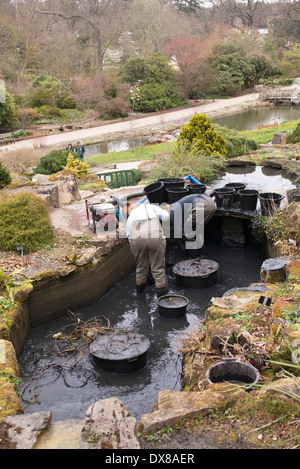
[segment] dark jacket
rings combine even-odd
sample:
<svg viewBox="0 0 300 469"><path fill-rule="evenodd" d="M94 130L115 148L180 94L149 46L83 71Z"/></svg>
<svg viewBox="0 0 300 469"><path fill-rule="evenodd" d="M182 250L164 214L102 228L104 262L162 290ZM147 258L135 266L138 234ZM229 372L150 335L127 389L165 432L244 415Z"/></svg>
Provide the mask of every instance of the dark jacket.
<svg viewBox="0 0 300 469"><path fill-rule="evenodd" d="M78 155L81 160L83 160L85 151L85 149L83 145L79 146L81 147L76 146L74 150Z"/></svg>

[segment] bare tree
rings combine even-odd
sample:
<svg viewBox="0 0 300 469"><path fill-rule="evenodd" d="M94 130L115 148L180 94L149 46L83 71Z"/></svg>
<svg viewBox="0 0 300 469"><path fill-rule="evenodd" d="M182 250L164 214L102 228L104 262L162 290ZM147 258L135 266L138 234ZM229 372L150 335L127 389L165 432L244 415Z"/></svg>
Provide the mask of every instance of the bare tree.
<svg viewBox="0 0 300 469"><path fill-rule="evenodd" d="M95 67L97 72L101 72L103 59L106 50L124 31L128 10L132 0L64 0L63 2L56 0L48 0L45 4L45 8L40 4L36 11L40 14L45 15L52 16L56 22L60 20L68 22L69 26L73 28L78 28L91 36L93 44L95 48ZM107 24L110 26L108 31ZM104 37L104 30L106 34Z"/></svg>
<svg viewBox="0 0 300 469"><path fill-rule="evenodd" d="M262 2L258 0L209 0L209 3L217 9L221 9L225 16L224 16L231 25L234 25L234 23L237 18L241 20L244 26L248 26L249 27L253 26L254 20L254 16L257 8Z"/></svg>

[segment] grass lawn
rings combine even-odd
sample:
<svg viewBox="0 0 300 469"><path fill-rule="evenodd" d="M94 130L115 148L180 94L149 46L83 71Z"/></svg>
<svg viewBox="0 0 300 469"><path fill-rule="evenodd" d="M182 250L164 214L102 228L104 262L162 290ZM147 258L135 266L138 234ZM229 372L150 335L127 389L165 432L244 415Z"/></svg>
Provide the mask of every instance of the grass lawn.
<svg viewBox="0 0 300 469"><path fill-rule="evenodd" d="M109 153L96 155L85 160L89 165L99 165L104 164L137 161L152 160L156 154L166 152L170 152L174 148L176 141L172 142L168 142L154 145L149 145L118 152L114 151Z"/></svg>
<svg viewBox="0 0 300 469"><path fill-rule="evenodd" d="M295 129L300 120L295 121L286 121L281 124L277 127L267 127L267 128L241 132L244 137L255 140L259 144L266 144L272 141L274 133L279 132L285 133L289 134Z"/></svg>

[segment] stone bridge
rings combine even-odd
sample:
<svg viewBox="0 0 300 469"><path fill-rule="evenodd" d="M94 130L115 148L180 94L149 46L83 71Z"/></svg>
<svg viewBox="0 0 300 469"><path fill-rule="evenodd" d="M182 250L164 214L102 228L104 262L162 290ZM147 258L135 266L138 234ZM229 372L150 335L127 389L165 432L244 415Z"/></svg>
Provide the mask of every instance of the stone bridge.
<svg viewBox="0 0 300 469"><path fill-rule="evenodd" d="M300 103L300 86L293 86L295 87L279 88L274 88L270 89L266 88L261 91L259 95L260 100L272 102L276 104L299 105Z"/></svg>

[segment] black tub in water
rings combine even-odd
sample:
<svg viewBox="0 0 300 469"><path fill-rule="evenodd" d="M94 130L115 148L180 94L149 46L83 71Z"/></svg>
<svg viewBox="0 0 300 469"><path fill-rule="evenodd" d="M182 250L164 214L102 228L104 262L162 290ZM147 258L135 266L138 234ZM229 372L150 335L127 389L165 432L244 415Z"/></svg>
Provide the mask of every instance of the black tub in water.
<svg viewBox="0 0 300 469"><path fill-rule="evenodd" d="M258 370L255 367L248 363L238 361L234 358L224 358L224 359L216 363L209 367L206 373L206 377L207 381L211 384L213 383L228 382L242 385L247 384L252 386L257 383L260 377Z"/></svg>
<svg viewBox="0 0 300 469"><path fill-rule="evenodd" d="M165 295L157 299L159 313L162 317L170 319L173 318L177 318L185 316L187 307L189 300L185 297L181 295L172 294L168 295Z"/></svg>
<svg viewBox="0 0 300 469"><path fill-rule="evenodd" d="M113 333L109 332L98 335L94 340L90 346L90 351L94 361L102 370L122 374L137 371L146 366L147 362L147 355L150 345L150 341L146 336L132 332L124 332L114 331Z"/></svg>
<svg viewBox="0 0 300 469"><path fill-rule="evenodd" d="M217 262L207 259L192 259L178 262L172 269L175 276L178 284L184 287L193 288L205 288L209 287L213 285L218 281L218 277L219 265Z"/></svg>

